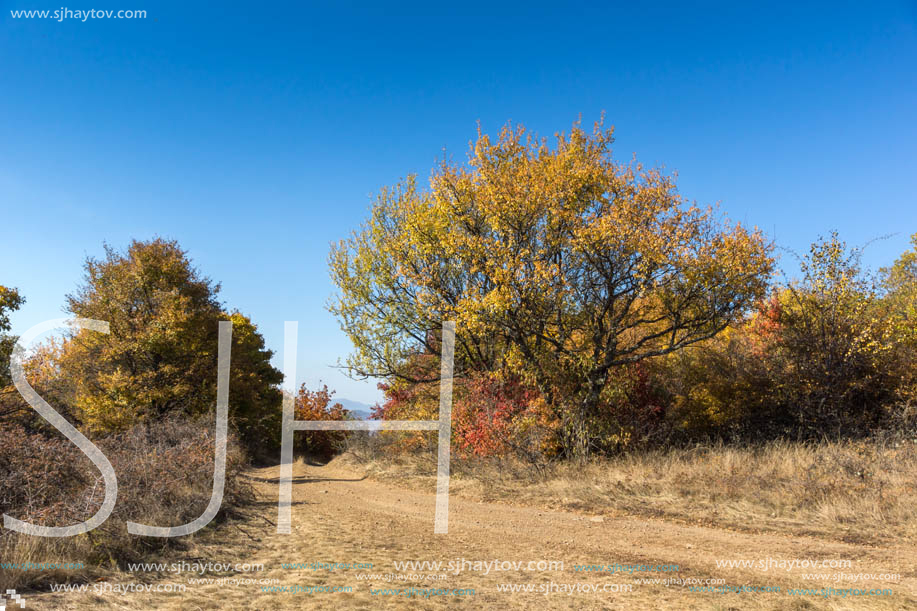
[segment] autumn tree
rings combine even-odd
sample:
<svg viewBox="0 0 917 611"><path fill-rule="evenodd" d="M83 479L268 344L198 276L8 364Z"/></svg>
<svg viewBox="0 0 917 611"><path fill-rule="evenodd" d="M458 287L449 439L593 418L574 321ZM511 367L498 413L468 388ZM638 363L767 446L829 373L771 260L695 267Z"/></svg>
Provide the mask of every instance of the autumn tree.
<svg viewBox="0 0 917 611"><path fill-rule="evenodd" d="M896 319L896 333L909 340L913 340L917 334L917 232L911 238L912 248L904 253L891 265L880 270L880 288L887 303Z"/></svg>
<svg viewBox="0 0 917 611"><path fill-rule="evenodd" d="M902 254L891 267L883 268L881 271L887 288L892 291L905 289L911 291L917 290L917 232L910 237L911 249Z"/></svg>
<svg viewBox="0 0 917 611"><path fill-rule="evenodd" d="M123 254L106 245L104 258L86 260L84 282L74 294L68 296L68 311L75 316L108 321L110 334L79 330L65 342L61 364L65 379L73 381L72 401L79 418L90 430L108 432L125 430L137 422L159 419L167 414L197 415L209 412L215 403L218 321L233 320L233 335L230 386L230 416L250 447L270 443L279 427L281 395L277 387L283 375L270 364L271 354L251 320L238 313L226 313L218 298L219 286L200 274L176 242L159 239L146 242L133 241Z"/></svg>
<svg viewBox="0 0 917 611"><path fill-rule="evenodd" d="M917 427L917 307L917 235L913 239L914 247L874 278L862 265L863 248L851 248L834 232L812 244L807 254L799 258L799 275L774 286L771 296L758 305L752 315L712 339L668 356L660 362L658 374L670 395L672 425L694 440L710 437L757 440L775 438L815 440L843 437L861 437L882 429L904 429L912 434Z"/></svg>
<svg viewBox="0 0 917 611"><path fill-rule="evenodd" d="M232 312L227 318L233 322L233 336L230 375L230 417L253 455L275 455L274 450L280 447L282 428L282 393L279 387L283 380L283 374L270 363L273 352L266 348L264 339L251 319L238 312ZM224 314L220 317L225 319L228 315Z"/></svg>
<svg viewBox="0 0 917 611"><path fill-rule="evenodd" d="M797 435L810 438L843 434L863 434L880 422L896 383L885 366L893 344L887 315L878 300L877 288L861 266L862 249L848 247L834 231L828 236L812 244L810 251L801 261L801 277L786 284L779 294L780 307L772 311L778 330L774 349L768 356L775 366L784 370L779 379L783 402L794 416Z"/></svg>
<svg viewBox="0 0 917 611"><path fill-rule="evenodd" d="M912 248L901 255L892 265L880 270L881 288L883 295L883 303L891 322L890 332L894 340L894 353L893 366L898 375L900 383L897 390L897 398L898 406L894 415L910 428L917 428L917 347L917 233L910 237Z"/></svg>
<svg viewBox="0 0 917 611"><path fill-rule="evenodd" d="M0 333L4 333L10 331L10 325L9 314L13 311L17 310L24 303L24 299L15 288L10 288L0 285Z"/></svg>
<svg viewBox="0 0 917 611"><path fill-rule="evenodd" d="M590 135L575 123L569 135L559 134L554 148L522 128L505 127L495 142L480 130L466 166L443 162L431 175L429 190L422 190L414 176L379 194L363 227L331 249L331 275L339 290L329 305L356 348L347 364L355 375L404 378L403 364L418 352L436 355L442 321L456 320L456 363L460 370L492 371L505 368L538 390L560 420L565 454L584 458L596 447L604 393L616 368L671 352L716 335L764 294L773 262L762 234L728 221L712 209L689 204L678 194L673 177L636 163L624 164L612 159L613 131L598 124Z"/></svg>
<svg viewBox="0 0 917 611"><path fill-rule="evenodd" d="M306 384L302 384L294 400L294 416L297 421L334 421L353 420L352 414L339 403L331 401L335 392L328 389L327 384L316 390L309 390ZM301 431L293 438L298 450L323 459L329 459L337 452L347 437L347 431Z"/></svg>
<svg viewBox="0 0 917 611"><path fill-rule="evenodd" d="M17 424L30 431L50 429L45 420L39 416L23 398L14 385L10 371L10 359L15 345L19 338L9 333L10 328L9 313L19 308L26 301L16 290L0 286L0 420L9 425ZM31 386L45 399L59 406L62 413L66 416L71 416L68 403L67 385L63 383L59 367L61 350L61 342L54 338L50 338L31 349L23 364L26 376Z"/></svg>
<svg viewBox="0 0 917 611"><path fill-rule="evenodd" d="M6 411L5 407L10 394L15 391L11 388L12 383L9 367L11 353L16 341L16 337L9 334L10 328L9 314L21 307L25 300L15 288L10 288L0 285L0 417Z"/></svg>
<svg viewBox="0 0 917 611"><path fill-rule="evenodd" d="M761 302L747 319L736 322L715 337L664 357L654 363L654 375L667 393L667 417L674 439L702 441L714 438L729 440L740 438L757 441L791 434L798 423L785 401L786 359L776 355L780 330L781 303L776 293Z"/></svg>

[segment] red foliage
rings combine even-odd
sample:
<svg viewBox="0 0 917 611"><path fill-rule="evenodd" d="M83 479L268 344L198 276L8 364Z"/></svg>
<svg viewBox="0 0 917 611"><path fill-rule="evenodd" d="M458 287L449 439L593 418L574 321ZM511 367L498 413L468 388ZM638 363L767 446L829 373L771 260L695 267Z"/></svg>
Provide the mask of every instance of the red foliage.
<svg viewBox="0 0 917 611"><path fill-rule="evenodd" d="M329 421L352 420L352 414L339 403L331 403L334 391L330 391L326 384L319 390L311 391L303 383L295 399L294 414L296 420ZM340 444L346 437L346 431L303 431L297 433L295 438L299 449L316 456L327 459L336 453Z"/></svg>
<svg viewBox="0 0 917 611"><path fill-rule="evenodd" d="M781 321L783 312L779 297L776 293L771 295L768 299L762 301L757 304L755 316L751 320L750 325L753 337L757 337L764 344L768 344L775 340L779 333L783 325Z"/></svg>
<svg viewBox="0 0 917 611"><path fill-rule="evenodd" d="M515 427L519 418L527 416L539 395L536 390L528 387L515 378L503 379L492 375L480 374L462 382L463 389L454 405L453 415L455 442L461 452L482 456L506 454L516 434Z"/></svg>

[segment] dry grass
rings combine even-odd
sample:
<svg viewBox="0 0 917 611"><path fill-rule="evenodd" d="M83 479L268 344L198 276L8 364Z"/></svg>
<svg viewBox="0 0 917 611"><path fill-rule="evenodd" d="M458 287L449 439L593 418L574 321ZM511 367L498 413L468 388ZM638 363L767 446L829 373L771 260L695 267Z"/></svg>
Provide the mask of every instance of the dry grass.
<svg viewBox="0 0 917 611"><path fill-rule="evenodd" d="M98 444L111 462L118 476L118 499L114 512L104 524L87 534L64 538L43 538L23 535L0 528L0 559L5 564L82 564L84 568L60 570L27 570L0 567L0 590L53 582L85 582L127 561L136 561L175 545L177 540L140 537L127 534L126 521L157 525L182 524L200 515L209 502L212 488L214 439L212 428L201 422L168 420L152 426L139 425L127 432L99 440ZM93 465L75 446L57 438L25 433L21 428L0 427L0 512L37 524L64 525L83 521L95 513L104 497L104 487ZM226 490L223 503L224 510L242 502L251 496L250 486L237 476L246 464L237 440L228 440Z"/></svg>
<svg viewBox="0 0 917 611"><path fill-rule="evenodd" d="M482 504L457 497L450 502L449 536L433 534L434 498L429 468L426 491L412 491L363 478L363 469L352 468L339 459L321 467L299 461L293 467L292 533L276 534L278 466L265 467L249 471L257 499L244 516L195 539L189 550L172 550L168 560L262 563L265 571L247 576L276 579L279 586L350 585L352 592L292 597L247 585L193 584L188 577L167 572L149 577L164 582L188 582L187 592L137 592L126 595L102 596L91 593L48 592L29 596L28 609L61 611L94 609L142 610L295 609L525 609L577 611L584 609L642 609L783 611L806 609L832 611L863 609L887 611L917 608L917 554L912 543L896 541L879 546L690 526L674 522L634 517L593 521L575 513L493 503ZM566 562L564 571L448 572L434 587L475 588L475 598L461 601L452 597L414 598L372 595L374 584L356 579L357 571L284 570L283 563L306 561L373 562L373 572L392 571L395 561L459 559L552 559ZM823 558L854 560L853 572L902 573L892 596L830 597L789 595L789 588L839 587L830 580L809 581L802 576L806 569L772 571L717 567L718 559ZM729 585L780 586L784 593L717 594L693 592L687 587L637 583L637 577L574 570L575 563L611 562L679 565L679 578L723 578ZM634 583L633 592L617 594L527 595L499 592L500 583L540 585L552 581L567 583ZM455 481L463 496L483 484L465 470ZM111 584L135 582L140 574L112 572L107 578ZM519 481L527 490L531 484L523 473L506 473L504 482ZM869 587L889 587L889 582L872 580ZM206 576L246 576L221 571Z"/></svg>
<svg viewBox="0 0 917 611"><path fill-rule="evenodd" d="M630 514L752 532L782 532L823 537L855 543L917 539L917 439L891 441L829 442L818 444L775 442L751 449L719 445L632 454L582 465L557 464L540 473L513 459L453 459L452 493L470 499L612 515ZM351 444L354 450L336 460L359 463L372 477L407 487L429 489L437 467L433 453L388 457L380 451L365 451L366 441Z"/></svg>

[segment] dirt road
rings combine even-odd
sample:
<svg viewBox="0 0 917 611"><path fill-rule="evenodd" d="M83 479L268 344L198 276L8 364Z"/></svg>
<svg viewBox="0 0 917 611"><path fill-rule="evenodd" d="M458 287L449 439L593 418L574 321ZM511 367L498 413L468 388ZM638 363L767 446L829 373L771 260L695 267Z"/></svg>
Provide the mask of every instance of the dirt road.
<svg viewBox="0 0 917 611"><path fill-rule="evenodd" d="M293 532L289 536L276 534L277 467L250 471L258 496L257 505L246 509L247 518L232 521L197 539L189 550L172 554L161 561L185 566L115 574L80 591L27 594L25 609L374 609L378 608L563 609L917 609L917 551L906 545L869 546L769 534L749 534L654 520L596 516L452 499L448 535L433 535L434 494L404 490L363 478L356 470L338 465L319 467L297 464L294 470ZM689 586L638 583L643 579L678 579L694 583L723 578L726 586L780 588L780 593L742 592L721 593L692 591ZM901 573L900 581L865 578L836 582L831 580L837 575ZM851 567L805 568L788 564L814 560L831 564L851 559ZM442 561L440 569L395 567L395 561ZM656 572L634 569L632 565L678 565L678 571ZM890 589L893 595L856 595L843 589ZM718 568L717 561L744 561L757 565L749 568ZM241 566L214 569L213 564L263 565L263 571ZM804 580L806 573L832 574L828 580ZM819 593L789 594L790 588L818 589ZM576 565L603 565L601 571L577 570ZM160 591L120 593L130 588L148 587ZM506 591L511 586L531 587L532 592ZM820 590L830 586L836 591L826 597ZM200 574L199 565L209 563L212 569ZM778 563L763 571L758 562ZM610 572L615 564L631 567Z"/></svg>

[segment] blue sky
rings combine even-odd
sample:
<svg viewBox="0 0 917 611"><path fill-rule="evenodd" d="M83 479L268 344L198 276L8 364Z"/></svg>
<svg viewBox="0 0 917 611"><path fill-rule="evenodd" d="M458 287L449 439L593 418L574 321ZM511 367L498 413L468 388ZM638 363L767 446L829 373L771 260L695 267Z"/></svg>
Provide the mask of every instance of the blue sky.
<svg viewBox="0 0 917 611"><path fill-rule="evenodd" d="M227 3L213 9L137 0L122 5L98 1L68 9L146 9L147 19L13 19L10 10L62 8L48 3L0 1L0 283L20 288L29 301L13 318L15 331L61 315L64 297L79 281L84 257L101 255L103 240L115 246L158 235L178 239L204 273L222 283L224 301L254 318L272 348L280 353L284 320L299 320L299 379L311 384L323 379L343 397L371 403L380 397L374 382L352 382L331 366L351 348L324 305L332 290L325 263L330 242L346 236L365 217L373 193L411 172L426 176L443 153L463 161L478 122L491 133L510 119L546 135L567 129L579 115L589 125L603 112L616 129L616 155L678 171L680 192L700 203L719 203L732 218L760 226L784 247L804 252L811 241L834 228L853 245L893 233L867 250L866 262L885 265L907 247L909 235L917 231L917 3L911 1L860 3L632 3L466 3L441 9L428 3L334 3L334 7L291 3L288 7Z"/></svg>

